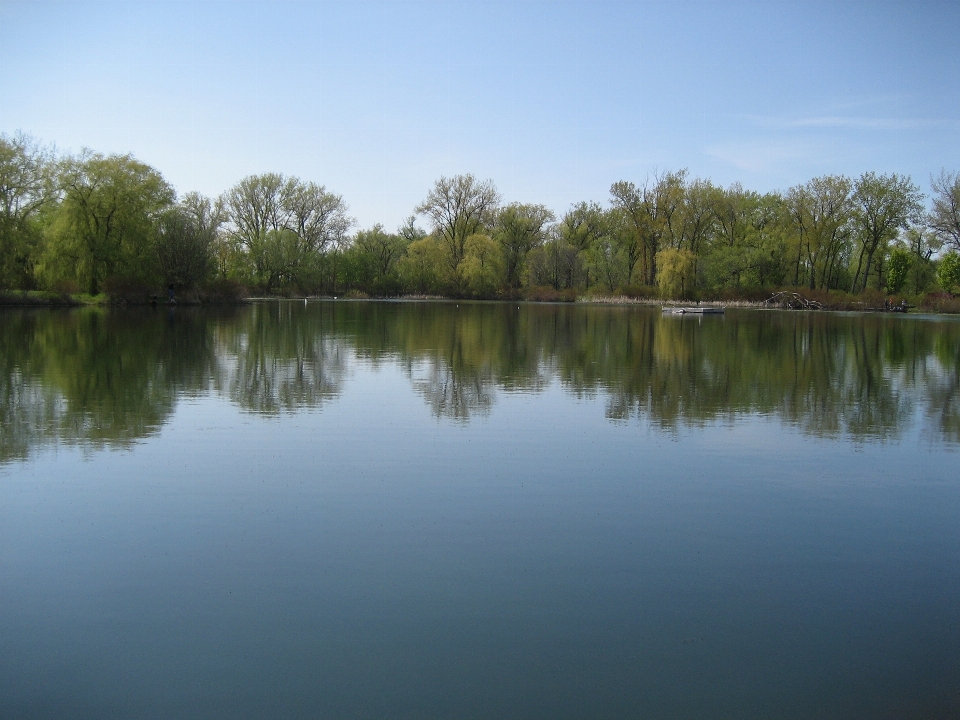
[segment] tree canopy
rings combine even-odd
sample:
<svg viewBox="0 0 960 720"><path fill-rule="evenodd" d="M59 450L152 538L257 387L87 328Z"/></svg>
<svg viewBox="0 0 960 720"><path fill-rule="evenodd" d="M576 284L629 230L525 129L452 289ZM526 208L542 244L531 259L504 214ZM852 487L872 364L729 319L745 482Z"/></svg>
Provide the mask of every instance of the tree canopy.
<svg viewBox="0 0 960 720"><path fill-rule="evenodd" d="M735 183L725 188L681 169L611 183L607 203L576 202L560 213L536 202L504 201L493 182L467 174L440 177L400 227L357 227L342 196L313 181L272 173L246 176L217 198L190 192L179 198L159 171L129 155L104 155L90 151L64 156L24 134L0 137L0 289L102 292L136 288L155 293L169 284L185 289L223 282L255 292L288 294L429 295L488 298L549 297L616 294L685 298L751 296L786 287L849 292L955 292L949 250L960 253L960 174L943 171L931 180L929 199L908 176L867 172L856 178L825 174L778 192L759 193Z"/></svg>

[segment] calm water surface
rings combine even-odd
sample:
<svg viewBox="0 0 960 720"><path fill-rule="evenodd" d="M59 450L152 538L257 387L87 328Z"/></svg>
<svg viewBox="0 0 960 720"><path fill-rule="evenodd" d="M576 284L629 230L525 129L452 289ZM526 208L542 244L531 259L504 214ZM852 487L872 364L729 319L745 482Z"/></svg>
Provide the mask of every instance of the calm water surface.
<svg viewBox="0 0 960 720"><path fill-rule="evenodd" d="M0 718L635 718L957 718L960 714L960 325L950 319L741 311L721 317L665 317L647 308L452 303L274 302L227 310L6 310L0 313Z"/></svg>

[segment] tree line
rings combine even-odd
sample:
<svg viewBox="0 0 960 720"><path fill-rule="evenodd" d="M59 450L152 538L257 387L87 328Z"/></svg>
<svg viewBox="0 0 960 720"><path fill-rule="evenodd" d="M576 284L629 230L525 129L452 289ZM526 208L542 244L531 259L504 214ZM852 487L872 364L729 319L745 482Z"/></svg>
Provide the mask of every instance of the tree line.
<svg viewBox="0 0 960 720"><path fill-rule="evenodd" d="M578 202L559 215L540 203L505 202L493 183L468 174L439 178L407 220L392 233L381 225L359 229L341 196L316 183L274 173L248 176L215 199L193 192L180 196L158 171L128 155L105 155L86 150L77 155L62 155L23 133L0 137L0 288L97 294L221 287L271 294L434 295L485 298L574 298L582 295L613 294L675 298L742 297L784 287L834 291L920 294L960 291L960 174L944 171L932 179L929 199L908 176L867 172L854 179L841 175L821 176L782 192L757 193L736 184L724 188L680 170L657 173L640 182L613 182L608 203Z"/></svg>

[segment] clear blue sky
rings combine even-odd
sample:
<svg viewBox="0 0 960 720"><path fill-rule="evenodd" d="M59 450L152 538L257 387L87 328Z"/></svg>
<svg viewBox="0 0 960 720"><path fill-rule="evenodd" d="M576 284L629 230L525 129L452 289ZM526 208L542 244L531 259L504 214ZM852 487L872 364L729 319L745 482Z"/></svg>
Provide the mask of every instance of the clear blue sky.
<svg viewBox="0 0 960 720"><path fill-rule="evenodd" d="M402 0L375 2L59 2L0 0L0 133L22 130L69 151L128 152L159 169L178 190L218 194L246 175L273 170L321 183L343 196L361 225L398 226L439 176L468 172L494 180L506 201L541 202L560 213L576 200L606 201L611 183L623 179L641 182L653 171L688 168L692 175L762 191L786 188L820 174L873 171L907 173L927 191L930 173L960 168L960 3L914 2L409 2Z"/></svg>

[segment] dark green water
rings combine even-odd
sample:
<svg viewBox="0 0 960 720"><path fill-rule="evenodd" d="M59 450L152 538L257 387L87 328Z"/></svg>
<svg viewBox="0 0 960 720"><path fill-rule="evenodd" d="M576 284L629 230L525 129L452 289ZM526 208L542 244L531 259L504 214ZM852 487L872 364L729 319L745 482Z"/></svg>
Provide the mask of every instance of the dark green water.
<svg viewBox="0 0 960 720"><path fill-rule="evenodd" d="M0 320L0 718L636 718L957 718L960 710L960 322L932 318L730 311L723 317L666 317L644 308L459 303L274 302L228 310L2 311Z"/></svg>

